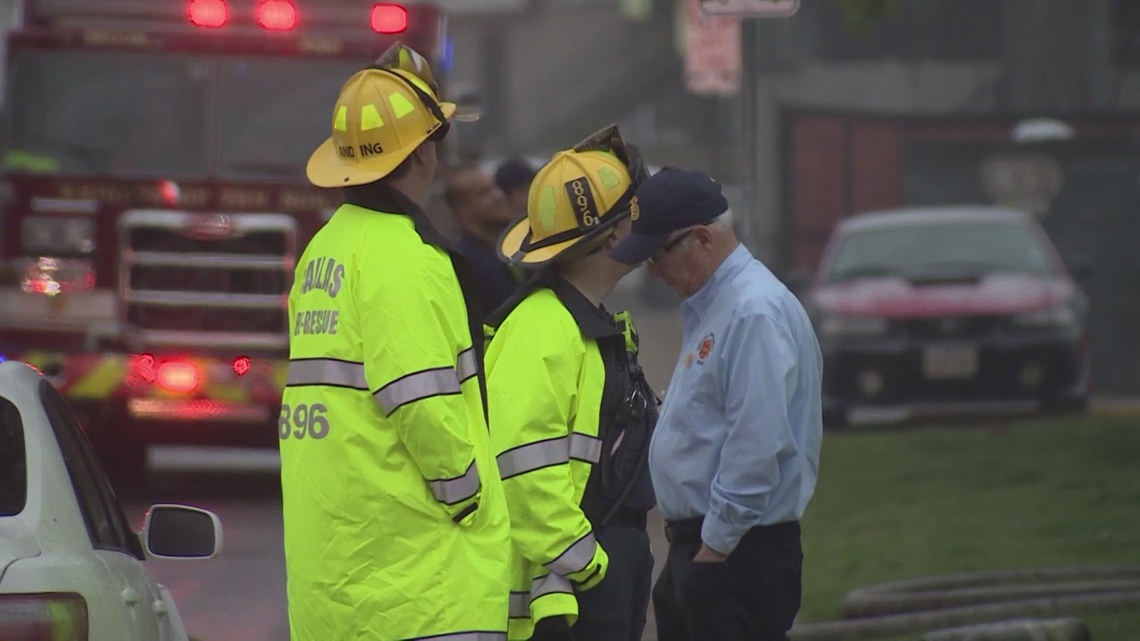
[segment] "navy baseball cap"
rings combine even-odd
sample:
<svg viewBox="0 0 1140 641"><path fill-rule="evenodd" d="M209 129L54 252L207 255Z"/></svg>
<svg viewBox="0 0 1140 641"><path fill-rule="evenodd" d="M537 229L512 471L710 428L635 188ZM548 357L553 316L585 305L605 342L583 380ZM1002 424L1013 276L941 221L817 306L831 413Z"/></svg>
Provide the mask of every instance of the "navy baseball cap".
<svg viewBox="0 0 1140 641"><path fill-rule="evenodd" d="M632 231L616 245L609 255L616 261L628 264L638 264L646 261L664 247L669 236L675 231L711 222L729 209L720 184L707 174L669 167L665 167L651 177L639 187L631 204Z"/></svg>

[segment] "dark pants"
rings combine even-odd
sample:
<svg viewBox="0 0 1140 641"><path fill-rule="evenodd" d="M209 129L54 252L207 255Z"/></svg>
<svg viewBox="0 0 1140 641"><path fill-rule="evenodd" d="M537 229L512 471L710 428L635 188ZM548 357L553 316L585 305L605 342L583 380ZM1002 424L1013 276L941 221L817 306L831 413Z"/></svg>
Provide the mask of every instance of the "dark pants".
<svg viewBox="0 0 1140 641"><path fill-rule="evenodd" d="M653 589L653 600L659 641L787 641L787 634L800 607L802 558L799 523L795 522L754 528L747 533L724 563L694 563L692 558L700 548L700 518L667 524L667 533L670 543L666 564Z"/></svg>
<svg viewBox="0 0 1140 641"><path fill-rule="evenodd" d="M579 612L577 621L570 631L566 631L563 616L557 623L544 619L537 627L531 641L571 639L575 641L640 641L644 627L651 593L653 564L648 535L644 528L621 526L608 526L594 531L597 540L607 552L609 563L605 578L590 590L577 593Z"/></svg>

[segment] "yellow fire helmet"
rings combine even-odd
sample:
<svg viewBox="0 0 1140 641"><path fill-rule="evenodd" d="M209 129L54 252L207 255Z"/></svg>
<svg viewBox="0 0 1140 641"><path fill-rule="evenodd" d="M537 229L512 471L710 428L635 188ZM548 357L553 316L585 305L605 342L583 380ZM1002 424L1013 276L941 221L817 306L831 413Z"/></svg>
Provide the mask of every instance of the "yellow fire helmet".
<svg viewBox="0 0 1140 641"><path fill-rule="evenodd" d="M343 86L333 111L331 137L316 149L307 163L307 176L314 185L329 188L366 184L385 178L426 140L441 141L450 127L450 120L456 109L456 104L440 101L437 87L426 60L413 50L397 43L371 66L354 74Z"/></svg>
<svg viewBox="0 0 1140 641"><path fill-rule="evenodd" d="M531 184L528 197L527 215L509 226L500 237L498 251L502 260L524 268L537 268L574 254L570 250L585 247L631 213L631 203L637 187L649 176L637 148L623 141L616 126L612 125L595 133L572 148L558 152L538 171Z"/></svg>

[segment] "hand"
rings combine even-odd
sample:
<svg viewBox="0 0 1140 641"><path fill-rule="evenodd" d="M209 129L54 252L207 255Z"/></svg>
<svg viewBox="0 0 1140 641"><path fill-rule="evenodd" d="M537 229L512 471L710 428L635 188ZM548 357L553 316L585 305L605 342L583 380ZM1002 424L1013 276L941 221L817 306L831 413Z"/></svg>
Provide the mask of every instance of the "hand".
<svg viewBox="0 0 1140 641"><path fill-rule="evenodd" d="M702 545L692 560L697 563L724 563L728 557L717 552L702 542Z"/></svg>

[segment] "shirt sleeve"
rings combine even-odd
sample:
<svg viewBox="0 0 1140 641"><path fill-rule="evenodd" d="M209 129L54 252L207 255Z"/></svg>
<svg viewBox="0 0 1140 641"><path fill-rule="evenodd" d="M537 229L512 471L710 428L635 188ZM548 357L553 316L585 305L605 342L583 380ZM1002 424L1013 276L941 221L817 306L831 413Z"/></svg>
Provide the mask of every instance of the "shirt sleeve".
<svg viewBox="0 0 1140 641"><path fill-rule="evenodd" d="M794 456L796 450L788 415L788 400L794 390L796 354L790 330L771 318L761 315L750 315L734 320L727 331L721 366L727 433L711 488L710 502L702 530L703 543L721 554L730 555L745 533L753 527L761 524L771 501L771 492L780 481L780 463Z"/></svg>
<svg viewBox="0 0 1140 641"><path fill-rule="evenodd" d="M572 462L579 447L570 427L578 405L578 377L584 352L559 336L562 327L534 327L508 319L494 337L488 351L488 402L492 437L509 509L513 542L526 559L575 582L581 590L594 586L604 577L608 560L579 504L572 478ZM565 327L577 333L577 326Z"/></svg>
<svg viewBox="0 0 1140 641"><path fill-rule="evenodd" d="M369 273L381 273L382 266L366 259L361 273L354 279L365 362L365 378L374 399L392 424L433 495L456 522L464 522L476 511L482 489L471 436L467 405L460 384L477 374L478 361L472 346L456 349L471 337L456 337L446 316L457 311L446 308L447 288L460 288L453 275L431 265L417 266L407 279L369 278Z"/></svg>

